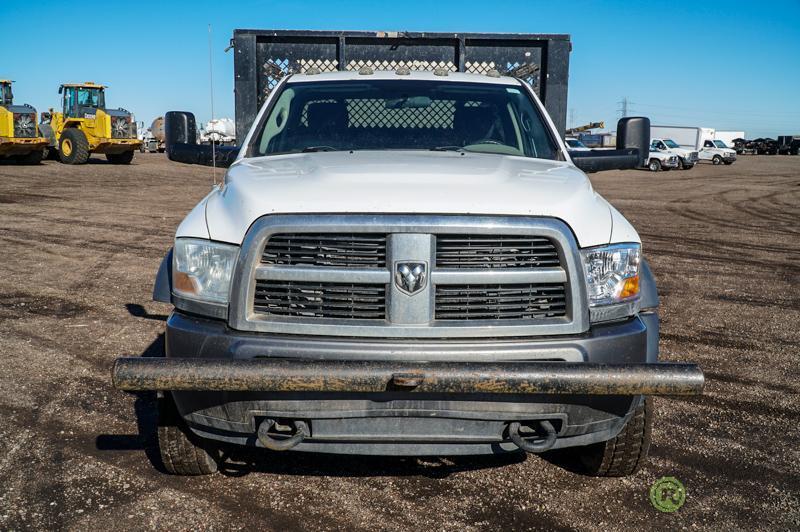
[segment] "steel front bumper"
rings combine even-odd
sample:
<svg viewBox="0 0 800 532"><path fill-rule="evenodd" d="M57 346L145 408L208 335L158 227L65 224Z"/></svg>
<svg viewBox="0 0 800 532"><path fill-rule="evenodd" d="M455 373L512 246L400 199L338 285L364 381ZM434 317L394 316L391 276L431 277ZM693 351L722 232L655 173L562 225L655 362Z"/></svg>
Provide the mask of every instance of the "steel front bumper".
<svg viewBox="0 0 800 532"><path fill-rule="evenodd" d="M114 385L120 389L169 391L188 426L199 436L224 442L272 448L260 435L264 426L302 424L305 435L293 450L353 454L406 455L487 454L518 451L508 432L515 423L530 427L547 420L557 433L552 448L586 445L610 439L618 434L644 395L681 395L702 393L703 373L693 364L657 363L657 315L648 313L624 322L593 327L589 333L573 337L530 340L388 342L301 338L237 332L227 327L223 321L193 317L175 311L167 321L166 358L119 358L112 369Z"/></svg>
<svg viewBox="0 0 800 532"><path fill-rule="evenodd" d="M112 372L114 387L127 391L159 390L166 391L285 392L383 393L393 391L405 391L409 393L486 394L643 395L693 395L702 393L704 377L697 365L674 363L633 364L608 364L553 362L520 362L498 363L476 362L421 362L411 363L380 361L251 359L247 360L178 358L121 358L116 360Z"/></svg>

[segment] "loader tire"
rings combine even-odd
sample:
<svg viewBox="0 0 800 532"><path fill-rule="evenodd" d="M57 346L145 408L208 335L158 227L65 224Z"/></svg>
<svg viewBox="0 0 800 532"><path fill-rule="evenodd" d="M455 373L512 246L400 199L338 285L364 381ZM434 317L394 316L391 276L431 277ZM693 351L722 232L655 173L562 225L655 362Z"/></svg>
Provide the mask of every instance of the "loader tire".
<svg viewBox="0 0 800 532"><path fill-rule="evenodd" d="M128 151L116 154L106 154L107 160L112 164L130 164L134 157L134 150Z"/></svg>
<svg viewBox="0 0 800 532"><path fill-rule="evenodd" d="M607 441L581 447L568 448L557 451L564 455L569 454L578 459L580 466L580 472L590 476L603 477L621 477L633 474L643 465L647 458L650 446L653 414L652 407L652 400L646 397L640 405L636 407L632 416L617 436Z"/></svg>
<svg viewBox="0 0 800 532"><path fill-rule="evenodd" d="M167 393L164 397L158 399L158 421L157 436L160 455L165 469L169 474L188 476L194 476L212 474L218 471L217 453L207 446L188 428L178 412L171 396Z"/></svg>
<svg viewBox="0 0 800 532"><path fill-rule="evenodd" d="M84 133L78 129L70 128L64 130L61 136L59 144L59 156L62 163L75 165L84 164L88 161L90 154L88 142Z"/></svg>

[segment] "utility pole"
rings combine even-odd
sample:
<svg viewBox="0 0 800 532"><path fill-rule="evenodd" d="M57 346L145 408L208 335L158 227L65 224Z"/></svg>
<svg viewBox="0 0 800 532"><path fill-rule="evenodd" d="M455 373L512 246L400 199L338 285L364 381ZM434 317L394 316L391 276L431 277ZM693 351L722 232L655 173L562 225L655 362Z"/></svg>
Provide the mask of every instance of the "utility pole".
<svg viewBox="0 0 800 532"><path fill-rule="evenodd" d="M623 119L628 116L630 110L629 107L633 105L633 102L630 102L627 97L623 97L621 101L617 102L620 107L618 111Z"/></svg>

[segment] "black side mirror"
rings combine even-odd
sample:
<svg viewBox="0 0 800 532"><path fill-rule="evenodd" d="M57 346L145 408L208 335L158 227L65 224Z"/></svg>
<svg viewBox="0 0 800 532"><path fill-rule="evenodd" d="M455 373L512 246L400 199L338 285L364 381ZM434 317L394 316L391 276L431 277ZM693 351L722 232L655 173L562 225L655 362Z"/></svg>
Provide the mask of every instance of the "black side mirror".
<svg viewBox="0 0 800 532"><path fill-rule="evenodd" d="M617 145L615 150L594 150L579 152L570 152L570 156L577 167L588 173L609 170L619 170L639 168L644 165L648 157L650 145L650 120L645 117L630 117L619 120L617 128Z"/></svg>
<svg viewBox="0 0 800 532"><path fill-rule="evenodd" d="M195 164L227 168L234 162L239 152L239 146L213 146L209 144L197 144L197 129L194 114L189 112L170 111L165 114L164 123L166 151L169 160L190 164Z"/></svg>

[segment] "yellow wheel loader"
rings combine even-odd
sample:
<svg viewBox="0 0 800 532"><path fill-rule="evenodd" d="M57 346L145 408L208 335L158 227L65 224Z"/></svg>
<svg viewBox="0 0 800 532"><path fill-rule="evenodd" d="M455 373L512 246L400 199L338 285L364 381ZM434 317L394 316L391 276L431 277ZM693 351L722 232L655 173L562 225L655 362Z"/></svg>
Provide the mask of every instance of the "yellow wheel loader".
<svg viewBox="0 0 800 532"><path fill-rule="evenodd" d="M105 154L108 161L114 164L128 164L133 160L134 152L142 143L137 137L136 124L132 114L124 109L107 109L105 103L105 86L89 82L79 84L64 84L59 87L59 92L62 96L62 112L51 110L43 120L42 130L47 132L50 139L50 148L56 151L61 161L67 164L85 164L92 153Z"/></svg>
<svg viewBox="0 0 800 532"><path fill-rule="evenodd" d="M40 136L36 118L36 110L30 105L13 105L12 81L0 79L0 160L9 158L24 164L38 164L42 159L44 150L48 144L48 140Z"/></svg>

